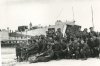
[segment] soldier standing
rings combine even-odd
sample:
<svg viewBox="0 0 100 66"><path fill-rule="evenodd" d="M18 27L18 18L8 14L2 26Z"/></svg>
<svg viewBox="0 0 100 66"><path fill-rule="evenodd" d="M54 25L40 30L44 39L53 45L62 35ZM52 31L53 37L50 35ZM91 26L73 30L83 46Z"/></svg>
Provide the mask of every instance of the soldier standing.
<svg viewBox="0 0 100 66"><path fill-rule="evenodd" d="M98 52L98 50L94 47L97 47L98 43L99 44L97 39L98 35L97 34L94 30L93 27L90 27L89 37L88 42L88 44L90 48L91 52L91 56L94 57L95 57L96 53L95 52L99 53Z"/></svg>
<svg viewBox="0 0 100 66"><path fill-rule="evenodd" d="M90 27L89 37L90 36L91 37L95 36L96 38L98 36L96 32L94 31L93 27Z"/></svg>
<svg viewBox="0 0 100 66"><path fill-rule="evenodd" d="M61 31L61 28L58 28L56 32L56 37L58 41L61 41L59 40L63 38L63 35Z"/></svg>
<svg viewBox="0 0 100 66"><path fill-rule="evenodd" d="M20 61L21 59L21 49L20 44L16 44L16 53L17 61Z"/></svg>
<svg viewBox="0 0 100 66"><path fill-rule="evenodd" d="M82 37L85 42L87 42L89 33L87 32L87 28L85 28L82 33Z"/></svg>

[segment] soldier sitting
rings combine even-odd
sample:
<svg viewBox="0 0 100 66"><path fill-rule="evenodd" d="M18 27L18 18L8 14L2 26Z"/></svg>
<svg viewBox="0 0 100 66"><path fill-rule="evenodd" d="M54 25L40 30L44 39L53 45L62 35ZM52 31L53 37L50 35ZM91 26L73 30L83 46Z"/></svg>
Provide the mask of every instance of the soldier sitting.
<svg viewBox="0 0 100 66"><path fill-rule="evenodd" d="M62 48L60 42L59 42L56 40L54 40L54 46L53 44L52 48L54 52L54 59L60 59L61 58L60 55L62 51L61 50Z"/></svg>
<svg viewBox="0 0 100 66"><path fill-rule="evenodd" d="M37 40L32 40L32 43L30 43L27 49L27 58L31 56L32 55L34 55L38 53L39 47L36 41Z"/></svg>
<svg viewBox="0 0 100 66"><path fill-rule="evenodd" d="M40 54L38 54L34 57L36 58L32 60L32 59L28 61L31 63L42 62L46 62L51 60L54 54L53 50L52 49L52 45L49 45L47 46L48 50Z"/></svg>
<svg viewBox="0 0 100 66"><path fill-rule="evenodd" d="M63 39L61 39L61 44L60 42L61 46L61 55L60 53L61 59L63 59L67 58L68 51L67 46L67 42Z"/></svg>
<svg viewBox="0 0 100 66"><path fill-rule="evenodd" d="M89 45L88 47L87 43L85 43L83 39L81 39L80 48L80 50L81 58L86 60L88 56L89 52L90 54L89 49Z"/></svg>

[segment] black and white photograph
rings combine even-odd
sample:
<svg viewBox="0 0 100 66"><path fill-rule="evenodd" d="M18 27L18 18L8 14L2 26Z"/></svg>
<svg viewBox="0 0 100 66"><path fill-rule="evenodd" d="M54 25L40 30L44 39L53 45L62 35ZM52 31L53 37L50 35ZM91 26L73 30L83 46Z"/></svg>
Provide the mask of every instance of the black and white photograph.
<svg viewBox="0 0 100 66"><path fill-rule="evenodd" d="M100 0L0 0L0 63L1 65L0 66L100 66Z"/></svg>

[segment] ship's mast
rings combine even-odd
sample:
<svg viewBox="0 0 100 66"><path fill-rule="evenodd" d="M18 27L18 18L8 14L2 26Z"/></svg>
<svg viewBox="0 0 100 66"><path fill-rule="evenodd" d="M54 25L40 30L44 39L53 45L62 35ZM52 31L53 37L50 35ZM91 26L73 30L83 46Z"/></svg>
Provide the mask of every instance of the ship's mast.
<svg viewBox="0 0 100 66"><path fill-rule="evenodd" d="M56 19L59 19L57 18L61 15L63 8L60 10L60 12L57 17Z"/></svg>
<svg viewBox="0 0 100 66"><path fill-rule="evenodd" d="M75 18L74 13L74 8L72 7L73 19L74 23L75 21L75 19L74 16Z"/></svg>
<svg viewBox="0 0 100 66"><path fill-rule="evenodd" d="M92 20L92 24L94 30L94 24L93 13L93 9L91 4L91 8Z"/></svg>

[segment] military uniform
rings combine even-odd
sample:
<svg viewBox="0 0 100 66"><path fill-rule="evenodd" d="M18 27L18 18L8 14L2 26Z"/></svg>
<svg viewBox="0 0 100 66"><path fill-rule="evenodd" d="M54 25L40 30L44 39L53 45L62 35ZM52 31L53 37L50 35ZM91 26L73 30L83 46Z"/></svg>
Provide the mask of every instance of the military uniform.
<svg viewBox="0 0 100 66"><path fill-rule="evenodd" d="M56 34L56 38L59 42L61 38L62 40L63 36L63 35L60 28L58 30L57 28Z"/></svg>
<svg viewBox="0 0 100 66"><path fill-rule="evenodd" d="M67 47L67 43L66 43L62 40L61 44L60 42L61 46L61 55L60 53L61 58L65 58L63 59L67 58L67 53L68 55L67 51L68 53Z"/></svg>
<svg viewBox="0 0 100 66"><path fill-rule="evenodd" d="M20 44L17 44L16 47L16 54L17 60L21 60L21 49Z"/></svg>
<svg viewBox="0 0 100 66"><path fill-rule="evenodd" d="M54 58L56 59L60 59L60 55L62 51L61 52L62 48L59 42L57 41L53 43L55 44L52 46L52 48L54 52Z"/></svg>
<svg viewBox="0 0 100 66"><path fill-rule="evenodd" d="M90 38L94 36L97 37L98 36L96 32L95 31L91 31L90 33L89 31L89 36Z"/></svg>
<svg viewBox="0 0 100 66"><path fill-rule="evenodd" d="M93 27L90 27L89 38L90 36L90 38L94 36L97 37L99 35L94 31Z"/></svg>
<svg viewBox="0 0 100 66"><path fill-rule="evenodd" d="M41 39L38 43L39 47L39 53L44 52L47 48L47 44L45 39Z"/></svg>
<svg viewBox="0 0 100 66"><path fill-rule="evenodd" d="M77 38L75 42L74 40L73 46L75 55L76 60L77 59L81 58L80 57L80 50L79 52L80 48L80 43L79 43Z"/></svg>
<svg viewBox="0 0 100 66"><path fill-rule="evenodd" d="M28 57L35 54L39 52L39 47L37 43L33 43L35 44L31 44L28 46L27 53Z"/></svg>
<svg viewBox="0 0 100 66"><path fill-rule="evenodd" d="M81 43L80 46L80 50L81 58L86 59L87 59L87 56L88 58L90 54L89 47L87 44L88 43Z"/></svg>
<svg viewBox="0 0 100 66"><path fill-rule="evenodd" d="M52 59L52 58L54 54L53 50L49 50L44 53L43 54L43 55L38 57L37 60L39 62L46 62Z"/></svg>
<svg viewBox="0 0 100 66"><path fill-rule="evenodd" d="M22 61L28 60L27 59L27 48L23 47L21 50L21 55Z"/></svg>
<svg viewBox="0 0 100 66"><path fill-rule="evenodd" d="M83 33L82 31L82 37L85 42L87 42L87 40L89 37L89 32L88 34L87 29L84 29Z"/></svg>
<svg viewBox="0 0 100 66"><path fill-rule="evenodd" d="M34 57L37 57L33 60L31 60L31 63L40 62L45 62L50 61L53 57L54 53L52 49L53 48L48 48L48 50L46 50L46 51L42 53L37 56Z"/></svg>

